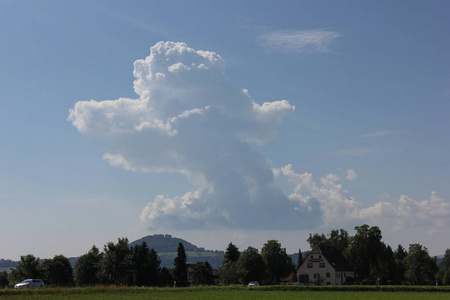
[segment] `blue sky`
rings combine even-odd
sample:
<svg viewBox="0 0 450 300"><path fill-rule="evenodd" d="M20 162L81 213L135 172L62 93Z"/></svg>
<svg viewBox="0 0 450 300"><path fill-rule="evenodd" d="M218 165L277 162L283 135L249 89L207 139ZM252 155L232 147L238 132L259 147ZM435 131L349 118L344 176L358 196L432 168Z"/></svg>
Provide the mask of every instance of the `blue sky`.
<svg viewBox="0 0 450 300"><path fill-rule="evenodd" d="M442 254L450 245L442 238L450 224L450 123L449 2L441 1L169 1L4 1L0 1L0 214L0 257L14 259L29 253L45 258L58 254L77 256L87 252L94 243L99 247L122 236L133 240L149 234L168 233L209 249L223 250L231 240L243 250L248 246L261 247L268 239L278 239L291 253L306 249L309 232L326 232L341 227L353 234L353 227L366 223L381 228L384 241L395 248L399 244L422 243L433 255Z"/></svg>

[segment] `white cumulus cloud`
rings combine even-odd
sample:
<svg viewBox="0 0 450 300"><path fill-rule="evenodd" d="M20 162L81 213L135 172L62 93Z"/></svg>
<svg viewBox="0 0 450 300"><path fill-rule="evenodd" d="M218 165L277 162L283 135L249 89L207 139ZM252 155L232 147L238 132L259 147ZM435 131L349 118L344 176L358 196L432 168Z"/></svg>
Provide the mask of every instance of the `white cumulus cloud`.
<svg viewBox="0 0 450 300"><path fill-rule="evenodd" d="M103 157L113 166L136 172L177 172L186 176L194 188L183 195L172 197L160 195L150 200L140 217L143 222L153 228L161 227L178 229L227 227L236 228L286 229L294 226L311 227L320 220L321 212L315 199L300 201L287 196L274 184L274 176L269 161L259 152L259 146L269 142L275 135L284 117L295 109L287 100L281 100L258 104L247 91L234 87L224 74L225 61L217 54L209 51L195 50L183 43L160 42L150 48L150 55L134 63L134 87L138 99L120 98L116 100L94 101L78 101L70 111L68 120L86 137L102 141L105 145Z"/></svg>
<svg viewBox="0 0 450 300"><path fill-rule="evenodd" d="M401 195L397 203L383 202L378 202L373 206L361 210L359 214L359 219L373 221L382 224L387 224L396 231L400 231L406 228L420 228L431 234L434 233L446 233L450 224L450 203L443 200L433 191L428 199L417 201L405 195Z"/></svg>
<svg viewBox="0 0 450 300"><path fill-rule="evenodd" d="M336 174L330 174L320 179L320 185L315 182L311 173L306 172L302 174L297 173L293 170L292 165L288 165L280 169L275 169L274 173L278 177L284 176L289 181L294 184L293 193L288 197L307 203L312 199L316 199L320 204L320 209L323 213L323 225L338 227L347 222L382 224L396 230L402 230L412 228L419 228L431 233L441 232L445 232L450 225L450 202L442 200L433 190L428 200L416 201L405 195L401 195L397 203L385 202L378 202L371 206L365 207L358 201L354 198L350 196L348 191L342 185L338 183L340 179ZM346 178L350 180L356 178L356 174L351 168L347 172Z"/></svg>

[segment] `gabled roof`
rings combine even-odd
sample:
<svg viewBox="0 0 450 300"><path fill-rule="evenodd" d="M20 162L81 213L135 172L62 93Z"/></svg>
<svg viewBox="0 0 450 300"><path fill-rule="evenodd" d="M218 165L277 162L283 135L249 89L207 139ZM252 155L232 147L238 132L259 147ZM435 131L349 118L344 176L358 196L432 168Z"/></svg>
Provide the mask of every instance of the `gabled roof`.
<svg viewBox="0 0 450 300"><path fill-rule="evenodd" d="M333 266L336 271L354 271L354 270L347 261L344 257L335 247L322 245L316 245L310 253L311 254L322 254L327 261Z"/></svg>

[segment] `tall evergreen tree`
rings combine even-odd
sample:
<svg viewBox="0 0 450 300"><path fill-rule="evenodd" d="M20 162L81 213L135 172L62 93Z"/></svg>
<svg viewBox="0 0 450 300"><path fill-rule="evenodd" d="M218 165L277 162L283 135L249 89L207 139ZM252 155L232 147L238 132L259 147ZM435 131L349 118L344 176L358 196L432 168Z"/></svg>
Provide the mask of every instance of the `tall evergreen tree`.
<svg viewBox="0 0 450 300"><path fill-rule="evenodd" d="M173 275L175 283L177 287L184 287L189 285L188 279L187 258L183 244L180 242L177 249L177 255L174 260L174 266Z"/></svg>
<svg viewBox="0 0 450 300"><path fill-rule="evenodd" d="M303 255L301 250L299 247L298 257L297 262L296 269L299 269L301 265L302 265L304 260L303 259Z"/></svg>
<svg viewBox="0 0 450 300"><path fill-rule="evenodd" d="M161 266L161 261L156 251L152 248L148 254L147 258L149 267L149 285L151 286L155 286L159 285L161 273L161 269L160 264Z"/></svg>
<svg viewBox="0 0 450 300"><path fill-rule="evenodd" d="M399 260L403 260L407 255L408 254L404 247L403 246L399 244L397 248L394 252L394 258Z"/></svg>
<svg viewBox="0 0 450 300"><path fill-rule="evenodd" d="M395 282L396 270L396 266L393 249L388 245L385 249L384 254L381 258L380 266L381 268L381 272L383 275L383 277L379 279L381 280L380 284L384 284L388 283L391 284Z"/></svg>
<svg viewBox="0 0 450 300"><path fill-rule="evenodd" d="M131 248L132 255L133 273L133 284L139 286L147 286L150 284L150 280L148 256L150 251L145 241L143 241L140 245L136 245Z"/></svg>
<svg viewBox="0 0 450 300"><path fill-rule="evenodd" d="M397 248L394 252L394 266L395 264L393 279L393 284L403 284L405 281L405 270L406 270L404 258L407 256L407 252L402 245L399 244Z"/></svg>
<svg viewBox="0 0 450 300"><path fill-rule="evenodd" d="M227 247L224 255L224 259L222 263L221 267L219 267L219 275L220 277L226 285L233 284L238 284L240 280L240 276L239 272L240 268L237 262L241 255L237 246L230 242Z"/></svg>
<svg viewBox="0 0 450 300"><path fill-rule="evenodd" d="M235 262L239 259L240 255L239 249L235 245L230 242L227 247L224 255L224 259L223 263L228 262Z"/></svg>

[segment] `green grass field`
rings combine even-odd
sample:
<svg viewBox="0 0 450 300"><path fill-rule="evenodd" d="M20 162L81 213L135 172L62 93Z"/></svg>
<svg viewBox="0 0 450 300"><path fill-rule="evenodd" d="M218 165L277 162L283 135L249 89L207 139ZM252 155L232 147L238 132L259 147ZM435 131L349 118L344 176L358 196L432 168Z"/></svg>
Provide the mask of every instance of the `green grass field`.
<svg viewBox="0 0 450 300"><path fill-rule="evenodd" d="M27 300L50 299L70 300L75 299L91 299L95 300L118 299L124 300L133 299L178 299L182 300L201 299L222 300L242 299L257 300L264 299L284 300L293 299L306 299L310 300L331 299L366 299L370 300L379 299L387 300L392 299L408 300L431 299L435 300L450 299L450 289L444 289L440 288L432 289L428 287L422 291L420 288L413 288L408 291L404 288L396 290L386 291L373 289L358 291L353 291L349 289L333 290L327 288L311 290L299 287L282 288L276 287L247 288L237 287L232 288L228 287L204 288L129 288L107 287L100 287L98 288L71 288L67 289L57 288L46 288L38 290L0 290L0 299L23 299Z"/></svg>

